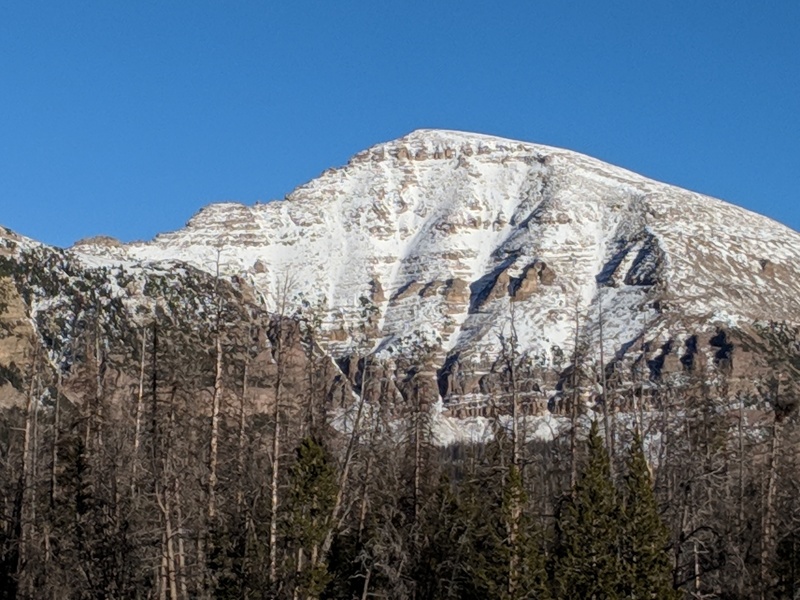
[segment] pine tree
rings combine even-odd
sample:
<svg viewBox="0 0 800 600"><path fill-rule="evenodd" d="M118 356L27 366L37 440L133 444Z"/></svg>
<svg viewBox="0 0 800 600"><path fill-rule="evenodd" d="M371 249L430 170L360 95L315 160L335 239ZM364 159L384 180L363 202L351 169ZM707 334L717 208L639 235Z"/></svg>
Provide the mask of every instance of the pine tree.
<svg viewBox="0 0 800 600"><path fill-rule="evenodd" d="M670 561L667 551L669 540L669 534L659 515L641 439L637 434L631 445L627 462L627 472L624 482L624 493L622 507L622 531L620 553L624 569L622 590L624 598L639 599L665 599L678 598L678 594L673 588Z"/></svg>
<svg viewBox="0 0 800 600"><path fill-rule="evenodd" d="M468 575L468 581L463 585L461 598L477 599L492 598L507 600L542 600L550 597L541 533L527 513L527 502L520 471L514 464L507 468L493 464L490 459L489 469L479 472L475 482L466 485L459 496L459 510L468 525L462 533L464 541L462 555L463 568Z"/></svg>
<svg viewBox="0 0 800 600"><path fill-rule="evenodd" d="M505 593L500 596L509 600L543 600L550 597L546 574L544 554L539 533L524 508L527 503L527 496L524 490L521 472L516 465L512 465L509 470L503 494L502 513L507 535L504 541L504 553L506 557L507 571L507 584ZM511 533L512 527L516 529L515 536L512 542Z"/></svg>
<svg viewBox="0 0 800 600"><path fill-rule="evenodd" d="M611 475L608 455L598 431L597 423L593 420L588 440L588 461L579 477L571 496L563 500L559 508L556 524L556 545L553 565L554 595L559 598L579 598L599 600L620 598L621 566L618 555L619 525L620 512L617 501L617 496Z"/></svg>
<svg viewBox="0 0 800 600"><path fill-rule="evenodd" d="M247 574L245 570L245 537L246 533L240 523L233 520L227 522L217 519L209 534L209 544L208 567L213 576L213 597L217 600L224 600L243 597L246 589L247 579Z"/></svg>
<svg viewBox="0 0 800 600"><path fill-rule="evenodd" d="M794 530L778 541L776 552L776 564L775 573L777 580L773 598L797 598L800 594L800 531Z"/></svg>
<svg viewBox="0 0 800 600"><path fill-rule="evenodd" d="M420 534L422 541L414 577L418 589L417 596L418 600L451 600L464 598L465 585L470 581L463 558L464 546L469 543L470 521L453 489L449 477L442 475L439 484L433 494L430 502L423 512L420 527Z"/></svg>
<svg viewBox="0 0 800 600"><path fill-rule="evenodd" d="M296 578L295 585L297 590L296 597L318 598L329 581L326 557L320 555L321 546L326 537L331 526L331 517L336 499L337 490L335 469L321 444L311 437L305 437L297 449L297 459L290 471L290 504L287 525L291 542L294 547L294 563Z"/></svg>

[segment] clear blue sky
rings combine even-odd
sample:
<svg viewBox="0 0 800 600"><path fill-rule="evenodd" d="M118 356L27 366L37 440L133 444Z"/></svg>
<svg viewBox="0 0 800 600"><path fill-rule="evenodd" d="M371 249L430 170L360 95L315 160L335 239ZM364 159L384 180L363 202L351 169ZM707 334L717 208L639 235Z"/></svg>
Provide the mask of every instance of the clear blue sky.
<svg viewBox="0 0 800 600"><path fill-rule="evenodd" d="M179 228L204 204L222 200L254 201L278 198L360 150L419 128L445 128L474 131L571 148L659 179L734 202L800 229L800 1L586 0L353 2L349 1L57 1L13 0L0 3L0 224L49 243L67 246L82 237L103 233L128 241Z"/></svg>

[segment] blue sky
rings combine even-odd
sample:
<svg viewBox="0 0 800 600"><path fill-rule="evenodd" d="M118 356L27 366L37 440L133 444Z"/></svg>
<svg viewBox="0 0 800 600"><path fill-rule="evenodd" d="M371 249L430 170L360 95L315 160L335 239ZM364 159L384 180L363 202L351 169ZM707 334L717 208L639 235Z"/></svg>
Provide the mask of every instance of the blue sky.
<svg viewBox="0 0 800 600"><path fill-rule="evenodd" d="M445 128L480 132L575 149L658 179L731 201L800 229L797 175L800 157L800 2L571 0L487 2L460 0L386 2L364 1L105 1L45 2L16 0L0 3L0 224L52 244L67 245L82 237L104 233L129 241L181 227L203 204L233 199L247 203L277 198L362 149L420 128Z"/></svg>

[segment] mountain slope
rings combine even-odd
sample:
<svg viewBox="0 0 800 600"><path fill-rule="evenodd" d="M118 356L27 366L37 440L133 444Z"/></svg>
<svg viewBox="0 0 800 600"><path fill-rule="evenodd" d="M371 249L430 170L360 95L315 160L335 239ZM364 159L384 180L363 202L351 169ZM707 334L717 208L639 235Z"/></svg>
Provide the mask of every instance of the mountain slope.
<svg viewBox="0 0 800 600"><path fill-rule="evenodd" d="M475 134L422 130L361 152L342 168L329 170L280 201L254 205L218 204L204 208L180 231L158 236L153 242L115 246L93 243L78 244L72 251L87 264L105 264L179 260L213 273L219 256L221 272L250 281L274 311L283 296L293 310L305 305L321 307L328 348L336 355L372 350L384 357L425 355L444 371L439 387L446 395L463 396L479 390L478 380L493 368L514 323L515 352L542 369L560 372L574 351L576 311L581 341L597 356L602 306L604 356L621 358L638 347L657 363L666 343L678 358L700 333L702 350L712 362L719 349L710 342L721 330L764 321L796 322L800 309L800 235L776 222L721 201L663 184L574 152Z"/></svg>

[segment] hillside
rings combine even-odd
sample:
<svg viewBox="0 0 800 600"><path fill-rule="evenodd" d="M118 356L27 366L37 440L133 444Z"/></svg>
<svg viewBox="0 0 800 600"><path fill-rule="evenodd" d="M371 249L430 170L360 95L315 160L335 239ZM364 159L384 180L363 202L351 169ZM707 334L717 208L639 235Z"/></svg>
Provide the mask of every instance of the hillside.
<svg viewBox="0 0 800 600"><path fill-rule="evenodd" d="M251 286L270 311L313 311L319 315L324 347L335 357L369 353L390 361L425 361L437 370L437 388L450 406L480 404L486 392L497 389L497 362L510 340L530 375L529 393L539 398L551 396L573 358L576 338L590 363L599 361L601 312L605 362L648 365L641 379L674 375L679 379L694 367L713 379L722 360L732 387L744 386L761 372L745 352L737 361L727 349L740 331L750 338L773 323L796 325L800 314L800 235L783 225L725 202L654 181L571 151L469 133L421 130L357 154L346 166L329 170L281 200L258 205L218 204L203 208L182 230L160 235L150 242L122 245L87 241L69 251L85 265L107 267L180 261L210 273L221 272Z"/></svg>

